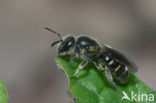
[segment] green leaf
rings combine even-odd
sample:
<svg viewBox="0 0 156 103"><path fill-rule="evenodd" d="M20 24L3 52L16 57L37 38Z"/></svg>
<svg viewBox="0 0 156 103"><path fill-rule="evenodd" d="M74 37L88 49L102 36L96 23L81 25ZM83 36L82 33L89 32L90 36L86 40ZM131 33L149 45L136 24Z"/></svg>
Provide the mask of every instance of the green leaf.
<svg viewBox="0 0 156 103"><path fill-rule="evenodd" d="M0 103L7 103L8 99L7 91L6 90L4 82L0 79Z"/></svg>
<svg viewBox="0 0 156 103"><path fill-rule="evenodd" d="M131 73L130 76L129 81L125 84L119 84L116 80L115 83L116 83L118 88L123 92L124 91L130 99L131 99L131 94L132 90L135 94L139 94L137 96L137 100L130 100L130 101L126 99L122 99L122 97L112 86L106 79L103 72L97 70L93 63L89 63L85 68L80 71L76 77L72 78L71 78L78 66L81 61L81 60L76 59L72 65L69 65L70 60L70 56L69 55L65 55L67 56L61 57L60 56L56 58L56 61L58 65L65 73L68 79L69 85L68 91L67 91L73 99L72 99L74 103L156 103L156 92L154 91L146 85L140 80L136 77L134 73ZM141 94L147 94L148 97L146 99L145 95L144 98L139 100L138 98L142 96ZM154 101L149 101L149 98L152 99L151 96L152 94L154 97Z"/></svg>

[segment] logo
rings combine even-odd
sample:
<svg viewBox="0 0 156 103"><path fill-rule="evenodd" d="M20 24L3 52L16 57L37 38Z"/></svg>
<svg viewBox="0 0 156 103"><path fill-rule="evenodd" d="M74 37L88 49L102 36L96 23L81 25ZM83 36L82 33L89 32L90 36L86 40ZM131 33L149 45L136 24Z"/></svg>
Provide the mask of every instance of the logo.
<svg viewBox="0 0 156 103"><path fill-rule="evenodd" d="M126 99L130 101L154 101L154 94L149 94L139 92L137 93L134 93L132 90L130 96L128 96L126 92L123 91L123 95L122 100L125 99Z"/></svg>

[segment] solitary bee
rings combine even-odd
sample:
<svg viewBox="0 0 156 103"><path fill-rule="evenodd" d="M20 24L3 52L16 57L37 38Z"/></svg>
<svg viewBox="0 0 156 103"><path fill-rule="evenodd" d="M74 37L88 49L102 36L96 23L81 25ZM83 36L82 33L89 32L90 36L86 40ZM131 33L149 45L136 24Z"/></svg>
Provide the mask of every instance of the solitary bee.
<svg viewBox="0 0 156 103"><path fill-rule="evenodd" d="M117 79L119 82L123 83L123 84L127 82L129 78L130 72L137 72L137 66L131 61L124 56L124 55L117 51L113 49L109 46L103 44L99 42L93 38L88 36L81 35L76 37L77 36L68 35L62 38L59 33L56 32L46 27L44 28L46 29L57 35L60 39L60 40L54 42L51 46L53 46L58 43L59 43L57 48L58 52L58 55L66 54L67 53L71 54L70 64L71 63L73 62L75 57L80 57L83 61L81 62L73 75L73 77L77 75L81 69L83 69L89 62L93 62L99 71L104 71L104 73L107 79L117 91L121 94L113 80L113 77Z"/></svg>

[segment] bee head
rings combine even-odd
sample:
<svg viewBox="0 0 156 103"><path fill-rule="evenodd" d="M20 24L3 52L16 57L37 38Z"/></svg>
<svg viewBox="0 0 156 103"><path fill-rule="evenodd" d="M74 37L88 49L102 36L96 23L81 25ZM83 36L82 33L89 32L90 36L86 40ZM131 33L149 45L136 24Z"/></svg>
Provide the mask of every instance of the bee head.
<svg viewBox="0 0 156 103"><path fill-rule="evenodd" d="M58 53L62 53L67 52L74 48L75 44L75 38L72 36L68 36L66 37L62 40L63 41L59 43L61 44L59 44L57 49L58 51Z"/></svg>
<svg viewBox="0 0 156 103"><path fill-rule="evenodd" d="M69 51L74 48L75 45L75 39L74 36L72 36L70 35L70 36L66 36L65 38L62 38L59 33L58 33L54 31L52 29L49 29L49 28L45 27L46 30L53 32L54 34L57 34L57 36L61 39L52 43L51 46L53 47L55 44L58 44L58 47L57 47L58 52L60 54L60 53L64 53ZM59 44L58 43L59 43Z"/></svg>

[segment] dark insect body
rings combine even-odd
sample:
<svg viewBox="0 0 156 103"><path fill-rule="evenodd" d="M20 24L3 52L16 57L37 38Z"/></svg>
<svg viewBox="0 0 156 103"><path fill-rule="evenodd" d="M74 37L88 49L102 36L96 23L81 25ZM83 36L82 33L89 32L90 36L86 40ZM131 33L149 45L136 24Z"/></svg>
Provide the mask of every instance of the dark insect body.
<svg viewBox="0 0 156 103"><path fill-rule="evenodd" d="M117 79L118 81L122 83L126 83L128 81L130 72L137 72L137 66L123 55L119 52L113 49L109 46L103 44L94 39L94 38L82 35L76 37L71 35L68 35L62 38L59 33L56 32L46 27L45 29L46 29L56 34L57 34L60 39L52 44L52 46L53 46L58 43L59 43L57 48L58 52L58 55L68 54L67 53L71 54L71 58L70 63L72 63L73 62L75 57L79 57L83 60L79 65L73 76L74 77L78 74L80 70L84 68L89 62L93 62L97 68L98 70L103 71L107 79L118 92L121 93L114 82L113 77Z"/></svg>

